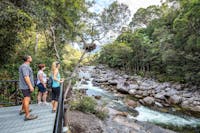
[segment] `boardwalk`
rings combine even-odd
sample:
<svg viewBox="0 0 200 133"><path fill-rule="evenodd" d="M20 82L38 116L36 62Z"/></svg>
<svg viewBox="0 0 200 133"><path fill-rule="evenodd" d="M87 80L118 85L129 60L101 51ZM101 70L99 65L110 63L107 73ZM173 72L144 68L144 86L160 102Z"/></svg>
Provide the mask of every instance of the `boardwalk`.
<svg viewBox="0 0 200 133"><path fill-rule="evenodd" d="M30 113L38 115L38 118L34 120L28 121L24 121L24 115L19 115L20 106L16 106L0 108L0 133L52 133L53 131L54 124L56 113L51 113L51 107L52 106L32 104L34 105L30 105L30 109L32 109L32 112Z"/></svg>

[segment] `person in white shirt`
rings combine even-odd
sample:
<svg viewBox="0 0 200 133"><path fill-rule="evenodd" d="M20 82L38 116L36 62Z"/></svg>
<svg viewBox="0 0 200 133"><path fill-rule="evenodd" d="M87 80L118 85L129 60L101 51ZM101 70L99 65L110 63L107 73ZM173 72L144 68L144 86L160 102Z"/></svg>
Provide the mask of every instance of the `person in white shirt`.
<svg viewBox="0 0 200 133"><path fill-rule="evenodd" d="M47 77L45 73L44 74L45 64L39 64L38 66L39 70L37 74L37 83L38 91L38 95L37 100L38 98L38 104L41 104L43 100L44 105L45 104L48 105L47 100L46 102L47 97L47 93L48 93L46 88L48 87L46 87L47 83Z"/></svg>

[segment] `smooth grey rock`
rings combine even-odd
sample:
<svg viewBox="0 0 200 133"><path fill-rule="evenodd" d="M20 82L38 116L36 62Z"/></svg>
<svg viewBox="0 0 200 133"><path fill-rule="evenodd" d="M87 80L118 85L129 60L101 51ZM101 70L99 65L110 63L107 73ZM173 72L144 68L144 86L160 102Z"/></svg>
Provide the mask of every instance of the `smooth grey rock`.
<svg viewBox="0 0 200 133"><path fill-rule="evenodd" d="M181 97L177 95L172 95L174 96L170 96L169 101L170 104L180 104L182 102L182 98Z"/></svg>
<svg viewBox="0 0 200 133"><path fill-rule="evenodd" d="M143 100L146 105L154 105L155 103L155 99L152 97L145 97Z"/></svg>

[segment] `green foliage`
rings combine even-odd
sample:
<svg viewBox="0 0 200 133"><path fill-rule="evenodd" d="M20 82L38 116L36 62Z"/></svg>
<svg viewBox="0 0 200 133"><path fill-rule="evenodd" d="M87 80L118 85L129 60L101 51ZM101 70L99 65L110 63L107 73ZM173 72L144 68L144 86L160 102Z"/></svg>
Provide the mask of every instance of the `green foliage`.
<svg viewBox="0 0 200 133"><path fill-rule="evenodd" d="M12 56L16 51L16 47L20 42L21 44L21 40L17 35L17 34L22 33L25 29L30 27L31 25L31 19L29 15L21 10L17 8L11 3L5 1L1 1L3 2L0 2L0 6L1 10L0 15L1 19L0 20L0 67L1 69L2 65L10 61L8 59L12 57Z"/></svg>
<svg viewBox="0 0 200 133"><path fill-rule="evenodd" d="M87 96L83 96L82 98L77 101L72 101L70 104L72 109L77 109L78 110L87 113L85 112L90 113L95 113L95 108L97 103L96 102L92 97Z"/></svg>
<svg viewBox="0 0 200 133"><path fill-rule="evenodd" d="M103 110L97 109L97 105L98 105L96 101L93 97L85 96L80 95L82 94L77 93L76 95L76 99L71 101L70 101L69 105L70 104L72 110L78 110L86 113L90 113L94 114L99 118L103 120L104 119L108 116L108 113L102 109Z"/></svg>
<svg viewBox="0 0 200 133"><path fill-rule="evenodd" d="M95 113L96 116L102 120L106 119L108 117L108 113L106 111L100 110L96 110Z"/></svg>
<svg viewBox="0 0 200 133"><path fill-rule="evenodd" d="M41 1L35 0L25 0L21 1L17 0L1 0L0 5L1 10L0 15L1 19L0 20L0 79L18 79L18 68L23 62L21 57L26 54L32 55L33 61L31 66L36 74L38 69L37 65L40 63L45 63L47 67L46 72L49 73L51 68L51 65L53 61L57 60L57 57L55 55L55 46L59 52L62 61L63 60L64 48L66 43L75 38L74 29L76 26L78 21L80 21L81 13L87 11L86 5L84 0L45 0ZM66 67L63 63L61 67ZM55 40L53 39L55 36Z"/></svg>

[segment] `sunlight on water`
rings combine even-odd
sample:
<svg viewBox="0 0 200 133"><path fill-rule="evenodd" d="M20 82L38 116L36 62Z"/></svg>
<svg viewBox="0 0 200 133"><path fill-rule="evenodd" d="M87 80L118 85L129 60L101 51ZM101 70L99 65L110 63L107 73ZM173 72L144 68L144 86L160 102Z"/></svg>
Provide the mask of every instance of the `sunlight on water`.
<svg viewBox="0 0 200 133"><path fill-rule="evenodd" d="M190 117L183 118L178 116L166 113L162 113L157 111L155 111L143 106L139 106L141 107L136 107L136 109L139 113L139 115L135 118L139 121L146 121L156 123L163 123L167 125L184 126L189 125L187 126L195 127L199 125L200 125L200 119L197 119Z"/></svg>

